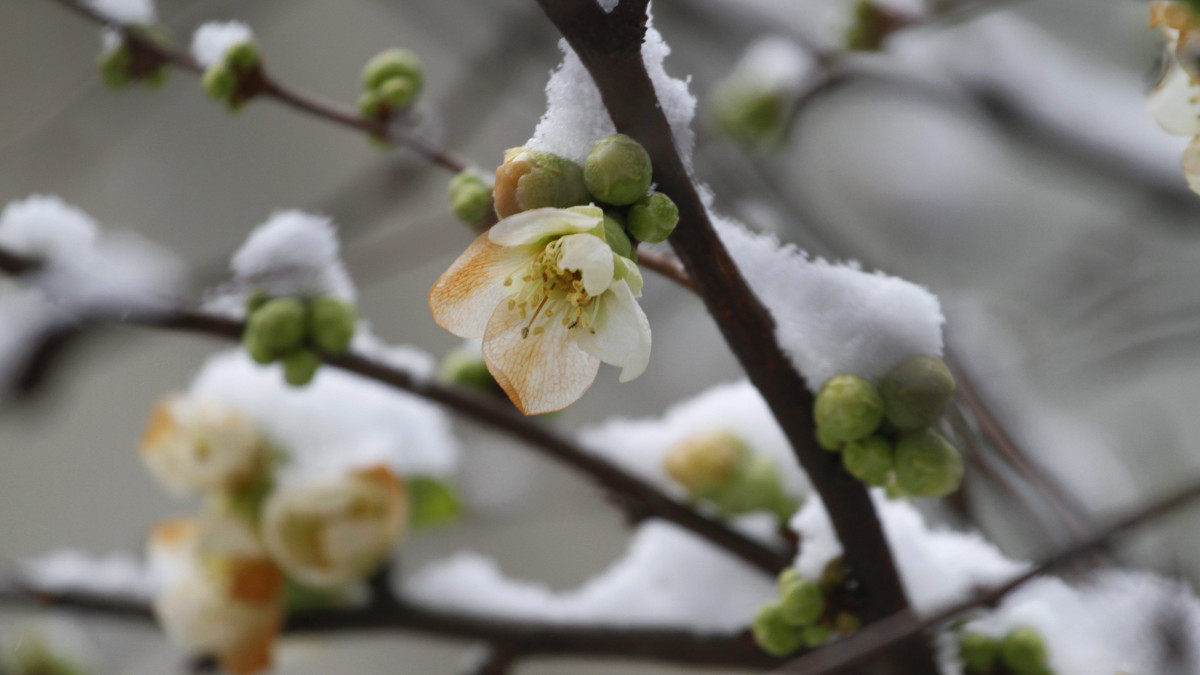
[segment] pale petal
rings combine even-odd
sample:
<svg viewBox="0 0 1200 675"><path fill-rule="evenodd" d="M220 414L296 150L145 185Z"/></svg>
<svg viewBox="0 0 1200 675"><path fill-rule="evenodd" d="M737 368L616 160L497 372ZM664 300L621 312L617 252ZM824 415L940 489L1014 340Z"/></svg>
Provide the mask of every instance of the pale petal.
<svg viewBox="0 0 1200 675"><path fill-rule="evenodd" d="M626 283L617 281L599 301L602 303L593 325L595 332L582 331L577 339L580 348L603 361L623 368L619 382L631 381L643 373L649 361L651 342L650 326L646 317Z"/></svg>
<svg viewBox="0 0 1200 675"><path fill-rule="evenodd" d="M527 249L506 247L493 244L486 233L476 238L467 249L435 283L429 294L430 305L434 320L440 326L460 337L482 337L491 314L509 290L504 284L506 277L519 270L530 260L531 254Z"/></svg>
<svg viewBox="0 0 1200 675"><path fill-rule="evenodd" d="M634 296L640 297L644 282L639 268L635 262L628 258L614 254L614 280L625 280Z"/></svg>
<svg viewBox="0 0 1200 675"><path fill-rule="evenodd" d="M613 282L614 270L613 253L608 244L598 237L591 234L574 234L565 236L561 240L562 252L558 262L559 269L581 272L584 288L589 295L598 296L604 293Z"/></svg>
<svg viewBox="0 0 1200 675"><path fill-rule="evenodd" d="M1189 188L1195 193L1200 194L1200 136L1193 138L1185 149L1182 158L1182 163L1185 175Z"/></svg>
<svg viewBox="0 0 1200 675"><path fill-rule="evenodd" d="M1176 63L1171 66L1155 89L1149 95L1148 104L1152 117L1166 133L1184 136L1200 135L1200 88L1193 85L1189 75Z"/></svg>
<svg viewBox="0 0 1200 675"><path fill-rule="evenodd" d="M529 246L541 243L550 238L557 236L588 231L602 224L602 215L598 216L565 209L547 207L525 211L502 219L487 232L492 243L504 246Z"/></svg>
<svg viewBox="0 0 1200 675"><path fill-rule="evenodd" d="M566 407L578 400L592 383L599 369L599 359L579 349L567 328L557 318L544 322L545 333L522 337L522 330L528 326L529 320L520 318L517 313L500 305L493 314L483 340L484 358L490 372L518 409L528 415L552 412Z"/></svg>

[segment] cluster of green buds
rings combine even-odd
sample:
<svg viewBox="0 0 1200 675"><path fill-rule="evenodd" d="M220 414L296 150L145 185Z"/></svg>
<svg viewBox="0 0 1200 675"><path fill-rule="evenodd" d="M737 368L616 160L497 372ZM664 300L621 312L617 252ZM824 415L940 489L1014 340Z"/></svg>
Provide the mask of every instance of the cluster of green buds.
<svg viewBox="0 0 1200 675"><path fill-rule="evenodd" d="M822 447L842 454L843 463L848 472L869 485L887 487L890 497L943 497L957 490L962 481L963 465L959 451L934 429L952 400L955 384L949 369L940 358L915 355L899 364L881 378L878 388L862 378L852 375L838 375L829 379L817 395L814 407L817 440Z"/></svg>
<svg viewBox="0 0 1200 675"><path fill-rule="evenodd" d="M602 207L605 215L604 237L616 254L635 260L637 242L659 243L666 240L674 230L679 218L678 209L672 200L664 194L650 190L653 170L649 155L641 144L625 134L615 134L596 141L582 168L570 160L547 152L516 148L506 151L503 163L496 170L494 197L496 213L501 219L523 211L545 207L566 208L594 203Z"/></svg>
<svg viewBox="0 0 1200 675"><path fill-rule="evenodd" d="M364 119L387 123L397 111L407 109L415 100L421 91L423 83L423 71L420 59L414 52L406 49L392 48L379 53L366 63L362 72L363 93L358 102L360 114ZM376 138L379 142L385 139Z"/></svg>
<svg viewBox="0 0 1200 675"><path fill-rule="evenodd" d="M258 363L265 365L279 360L283 365L285 381L292 386L304 386L312 380L322 360L321 354L340 354L347 351L355 331L357 312L353 304L333 296L321 296L314 298L270 297L259 290L247 300L248 317L242 340L250 356Z"/></svg>
<svg viewBox="0 0 1200 675"><path fill-rule="evenodd" d="M145 47L142 40L165 46L168 40L165 30L158 26L129 26L128 30L137 34L139 40L123 36L113 40L108 40L98 59L98 66L102 82L111 89L122 89L135 82L139 82L150 88L158 88L166 82L168 75L168 64L159 54Z"/></svg>
<svg viewBox="0 0 1200 675"><path fill-rule="evenodd" d="M215 100L223 103L229 111L238 111L251 99L262 91L265 83L259 48L253 41L243 41L231 45L226 49L221 60L208 66L202 75L202 85L206 94Z"/></svg>
<svg viewBox="0 0 1200 675"><path fill-rule="evenodd" d="M813 581L802 576L793 568L786 568L778 578L779 600L760 606L752 626L752 632L757 644L765 651L777 657L788 656L803 647L813 648L823 645L835 635L849 635L861 627L861 620L856 612L861 604L856 585L849 576L842 560L838 558L829 563L818 581Z"/></svg>
<svg viewBox="0 0 1200 675"><path fill-rule="evenodd" d="M477 223L487 215L492 205L492 188L485 181L483 176L473 168L468 168L458 173L449 183L448 196L449 207L452 213L463 222L469 225Z"/></svg>
<svg viewBox="0 0 1200 675"><path fill-rule="evenodd" d="M664 457L663 464L668 475L687 490L690 498L694 501L712 503L726 517L762 510L773 512L781 522L785 522L795 511L799 504L784 492L777 468L771 457L753 450L737 436L726 430L715 430L691 436L673 446Z"/></svg>
<svg viewBox="0 0 1200 675"><path fill-rule="evenodd" d="M845 43L848 49L860 51L879 51L882 47L884 40L905 23L905 18L869 0L858 0L854 6L851 22L845 35Z"/></svg>
<svg viewBox="0 0 1200 675"><path fill-rule="evenodd" d="M963 664L964 675L1055 675L1048 663L1048 650L1041 636L1034 628L1019 627L1013 629L1000 639L978 632L965 632L959 637L958 646L959 656Z"/></svg>

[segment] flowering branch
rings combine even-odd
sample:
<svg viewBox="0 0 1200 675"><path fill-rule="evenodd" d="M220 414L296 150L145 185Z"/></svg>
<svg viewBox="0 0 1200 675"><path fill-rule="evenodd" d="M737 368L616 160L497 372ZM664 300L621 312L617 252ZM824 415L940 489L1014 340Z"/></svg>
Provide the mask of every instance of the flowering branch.
<svg viewBox="0 0 1200 675"><path fill-rule="evenodd" d="M866 605L863 618L870 621L908 608L907 600L876 513L864 486L844 471L837 456L820 449L813 440L812 396L775 339L775 322L749 287L720 241L672 140L673 136L640 54L645 30L645 0L624 0L610 13L605 13L594 0L537 0L545 13L575 50L596 83L617 130L638 140L650 154L660 191L671 196L679 207L680 223L671 241L698 291L747 374L768 403L802 465L826 505L849 565L862 583ZM917 636L896 651L895 670L913 675L938 672L929 646Z"/></svg>

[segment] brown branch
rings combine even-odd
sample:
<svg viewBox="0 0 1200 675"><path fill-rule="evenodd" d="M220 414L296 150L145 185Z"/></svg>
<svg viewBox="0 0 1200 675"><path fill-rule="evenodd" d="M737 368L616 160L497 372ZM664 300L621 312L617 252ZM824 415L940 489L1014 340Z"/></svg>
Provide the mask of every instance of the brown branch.
<svg viewBox="0 0 1200 675"><path fill-rule="evenodd" d="M966 612L983 607L993 607L1014 590L1037 577L1046 574L1083 555L1104 548L1117 536L1182 507L1200 498L1200 482L1196 482L1183 489L1113 521L1090 535L1060 549L1026 572L1005 583L980 592L973 597L923 618L908 609L881 620L839 642L839 648L816 651L789 663L781 672L793 672L808 675L831 675L858 664L867 663L903 641L922 634Z"/></svg>
<svg viewBox="0 0 1200 675"><path fill-rule="evenodd" d="M6 250L0 248L0 272L15 276L19 276L26 273L34 271L40 268L42 264L40 260L32 258Z"/></svg>
<svg viewBox="0 0 1200 675"><path fill-rule="evenodd" d="M655 272L694 293L696 292L696 288L686 270L678 260L672 256L643 248L639 248L637 265Z"/></svg>
<svg viewBox="0 0 1200 675"><path fill-rule="evenodd" d="M750 379L769 404L805 471L823 499L853 572L863 585L867 622L907 608L908 603L876 513L865 487L846 473L837 458L815 446L811 411L813 397L775 339L775 323L748 285L720 241L673 142L673 137L642 59L641 48L645 27L644 1L622 0L619 13L605 14L593 0L538 0L539 5L575 50L596 83L617 130L640 141L651 156L660 190L673 198L680 210L680 224L670 240L706 305ZM891 658L893 672L915 675L938 672L929 645L916 635Z"/></svg>
<svg viewBox="0 0 1200 675"><path fill-rule="evenodd" d="M451 171L458 172L473 166L468 160L413 133L411 129L401 126L364 118L352 109L340 106L314 95L291 88L275 80L264 71L255 93L275 100L294 109L339 125L385 139L392 143L408 147L429 161ZM205 69L187 53L161 45L132 27L121 23L79 0L50 0L92 22L120 32L122 37L142 53L149 54L184 71L197 75L202 75Z"/></svg>

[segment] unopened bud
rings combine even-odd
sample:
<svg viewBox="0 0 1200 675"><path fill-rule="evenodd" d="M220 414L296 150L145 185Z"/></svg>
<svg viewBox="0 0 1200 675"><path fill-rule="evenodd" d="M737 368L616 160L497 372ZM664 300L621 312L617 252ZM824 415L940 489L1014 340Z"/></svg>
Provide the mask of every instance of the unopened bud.
<svg viewBox="0 0 1200 675"><path fill-rule="evenodd" d="M796 626L802 626L812 624L819 620L825 611L825 601L823 593L816 583L799 575L794 568L789 568L780 575L779 586L781 611L785 619Z"/></svg>
<svg viewBox="0 0 1200 675"><path fill-rule="evenodd" d="M917 497L943 497L956 491L962 482L963 466L961 455L946 439L931 429L903 433L896 445L895 458L895 473L897 486L906 494Z"/></svg>
<svg viewBox="0 0 1200 675"><path fill-rule="evenodd" d="M215 100L228 104L233 98L238 86L238 78L234 71L221 62L206 69L202 77L202 87L207 95Z"/></svg>
<svg viewBox="0 0 1200 675"><path fill-rule="evenodd" d="M954 379L945 363L939 358L921 355L910 357L889 371L880 379L879 392L883 399L886 419L897 428L903 430L915 430L936 424L951 402L955 389Z"/></svg>
<svg viewBox="0 0 1200 675"><path fill-rule="evenodd" d="M738 437L725 430L717 430L688 437L671 448L664 459L664 468L671 477L686 488L694 498L709 496L715 491L726 487L733 479L739 466L748 455L749 449Z"/></svg>
<svg viewBox="0 0 1200 675"><path fill-rule="evenodd" d="M614 253L626 258L635 259L636 253L626 232L625 227L619 214L612 212L605 212L603 221L604 237Z"/></svg>
<svg viewBox="0 0 1200 675"><path fill-rule="evenodd" d="M452 487L444 481L431 477L418 476L408 478L406 482L408 487L411 502L409 521L414 528L437 527L457 520L461 512L461 504Z"/></svg>
<svg viewBox="0 0 1200 675"><path fill-rule="evenodd" d="M249 316L243 340L254 359L261 363L270 362L298 348L304 340L306 329L306 310L303 303L295 298L275 298L267 302Z"/></svg>
<svg viewBox="0 0 1200 675"><path fill-rule="evenodd" d="M837 439L831 438L829 432L819 426L815 430L815 436L819 446L826 450L833 452L840 452L845 442Z"/></svg>
<svg viewBox="0 0 1200 675"><path fill-rule="evenodd" d="M404 78L393 78L386 81L376 89L381 98L393 109L398 109L407 107L415 100L419 91L419 82Z"/></svg>
<svg viewBox="0 0 1200 675"><path fill-rule="evenodd" d="M831 441L849 441L864 438L873 433L882 421L884 412L883 401L875 387L862 378L852 375L838 375L829 379L822 387L816 398L814 406L814 416L817 427L824 432L825 438Z"/></svg>
<svg viewBox="0 0 1200 675"><path fill-rule="evenodd" d="M356 330L357 316L356 308L352 303L333 296L321 296L312 301L308 313L309 321L308 332L310 338L317 348L328 354L342 354L348 350Z"/></svg>
<svg viewBox="0 0 1200 675"><path fill-rule="evenodd" d="M860 0L855 4L852 23L846 34L846 45L850 50L867 51L877 51L881 49L885 39L902 24L902 20L893 13L887 11L870 0Z"/></svg>
<svg viewBox="0 0 1200 675"><path fill-rule="evenodd" d="M108 87L112 89L119 89L128 85L133 79L131 74L132 56L126 44L124 42L102 52L99 58L98 65L102 81Z"/></svg>
<svg viewBox="0 0 1200 675"><path fill-rule="evenodd" d="M415 96L420 89L423 81L422 65L418 56L410 50L397 48L393 48L384 51L371 58L365 65L362 74L362 81L364 90L369 91L380 89L386 82L398 79L407 81Z"/></svg>
<svg viewBox="0 0 1200 675"><path fill-rule="evenodd" d="M999 641L985 634L977 632L969 632L962 634L958 641L959 656L964 666L964 675L987 675L993 671L999 658L1000 646Z"/></svg>
<svg viewBox="0 0 1200 675"><path fill-rule="evenodd" d="M566 159L550 153L515 148L505 152L505 161L496 170L494 194L496 212L502 218L527 210L545 207L565 208L589 203L591 197L584 182L583 170L576 164Z"/></svg>
<svg viewBox="0 0 1200 675"><path fill-rule="evenodd" d="M774 656L781 657L786 656L794 652L804 645L804 638L801 629L792 625L784 618L781 605L777 603L770 603L759 608L752 625L752 632L756 642L763 650Z"/></svg>
<svg viewBox="0 0 1200 675"><path fill-rule="evenodd" d="M313 379L322 362L320 355L312 349L302 347L293 350L281 358L284 371L284 380L293 387L301 387L310 383Z"/></svg>
<svg viewBox="0 0 1200 675"><path fill-rule="evenodd" d="M258 47L253 41L246 41L231 45L224 53L224 62L233 72L238 73L246 72L260 67L260 52Z"/></svg>
<svg viewBox="0 0 1200 675"><path fill-rule="evenodd" d="M480 175L474 169L467 169L457 174L450 182L448 193L450 210L462 221L468 224L474 224L486 216L491 206L492 198L492 188L485 183Z"/></svg>
<svg viewBox="0 0 1200 675"><path fill-rule="evenodd" d="M640 143L625 134L615 134L598 140L585 161L584 176L587 188L596 199L614 205L625 205L632 204L646 194L652 180L652 167L649 155Z"/></svg>
<svg viewBox="0 0 1200 675"><path fill-rule="evenodd" d="M501 393L502 389L488 370L481 351L478 347L464 346L451 351L443 358L439 370L439 376L444 381L471 388L483 393L492 394Z"/></svg>
<svg viewBox="0 0 1200 675"><path fill-rule="evenodd" d="M1000 646L1000 662L1017 675L1039 675L1045 669L1048 654L1046 646L1041 636L1035 629L1027 627L1018 627L1009 632L1002 640Z"/></svg>
<svg viewBox="0 0 1200 675"><path fill-rule="evenodd" d="M894 465L894 453L891 443L876 434L865 439L846 443L842 450L843 462L846 469L850 474L870 485L882 487L886 485Z"/></svg>
<svg viewBox="0 0 1200 675"><path fill-rule="evenodd" d="M827 643L832 636L832 628L827 624L822 623L818 624L812 624L805 626L801 629L803 644L808 647L813 648L821 646Z"/></svg>
<svg viewBox="0 0 1200 675"><path fill-rule="evenodd" d="M653 192L638 200L628 211L628 230L637 240L651 243L657 243L666 240L673 231L679 220L678 208L667 195L657 192Z"/></svg>
<svg viewBox="0 0 1200 675"><path fill-rule="evenodd" d="M749 457L737 466L733 480L723 488L713 493L711 497L726 516L732 516L759 510L770 510L785 519L791 515L796 505L784 494L776 465L773 459L765 454L751 452Z"/></svg>

